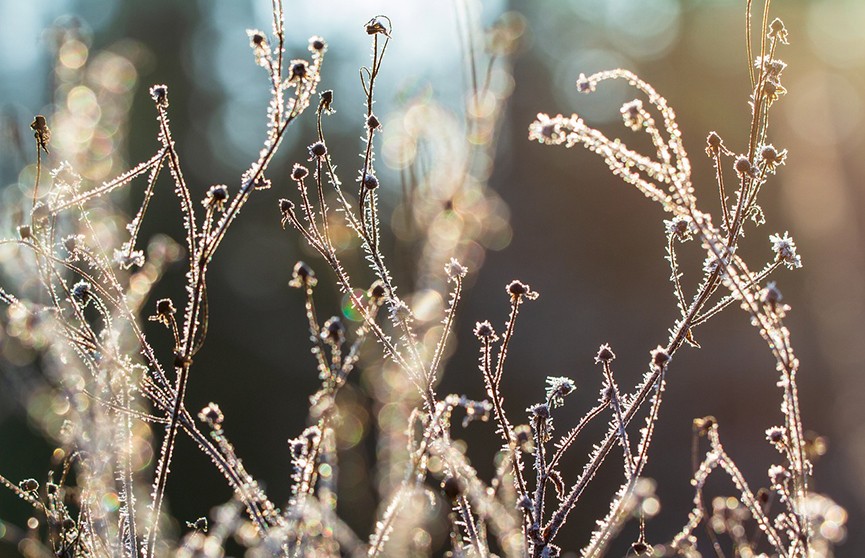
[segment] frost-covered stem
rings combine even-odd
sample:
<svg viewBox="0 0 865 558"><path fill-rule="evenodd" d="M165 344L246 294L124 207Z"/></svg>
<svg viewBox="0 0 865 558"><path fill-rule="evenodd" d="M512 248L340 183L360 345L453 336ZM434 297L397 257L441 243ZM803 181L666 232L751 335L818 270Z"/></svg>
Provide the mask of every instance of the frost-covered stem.
<svg viewBox="0 0 865 558"><path fill-rule="evenodd" d="M587 425L604 411L610 405L610 399L607 395L599 404L594 407L580 419L580 422L561 439L557 445L558 449L548 464L548 468L551 470L555 469L567 449L571 446L578 436Z"/></svg>
<svg viewBox="0 0 865 558"><path fill-rule="evenodd" d="M192 270L197 259L199 246L197 240L198 236L193 203L190 196L189 190L181 170L179 158L171 133L166 110L162 104L157 103L158 120L160 128L160 136L163 146L164 154L160 161L166 156L168 160L168 165L175 183L175 191L178 196L184 216L184 227L186 231L186 237L189 265Z"/></svg>
<svg viewBox="0 0 865 558"><path fill-rule="evenodd" d="M37 134L36 143L35 141L37 158L36 173L32 195L32 200L30 221L31 229L34 227L34 213L33 209L35 209L38 202L38 193L41 176L42 166L42 162L41 153L43 148Z"/></svg>
<svg viewBox="0 0 865 558"><path fill-rule="evenodd" d="M605 520L600 523L600 527L593 534L590 543L582 552L582 558L592 558L602 556L607 547L621 527L627 515L627 504L632 496L638 480L647 462L649 449L655 425L657 421L661 403L661 398L664 388L665 374L667 362L653 364L654 369L660 373L650 412L647 418L642 440L639 445L639 455L632 469L632 473L618 491L611 505L611 509ZM609 366L609 362L605 362L605 369ZM627 457L630 457L630 453L627 449Z"/></svg>
<svg viewBox="0 0 865 558"><path fill-rule="evenodd" d="M508 349L509 343L513 335L515 327L515 322L519 312L519 307L522 302L522 296L516 296L512 298L510 315L502 340L498 353L498 358L494 378L496 387L501 380Z"/></svg>
<svg viewBox="0 0 865 558"><path fill-rule="evenodd" d="M317 317L314 303L312 287L308 283L305 287L305 311L308 322L310 334L310 339L313 344L313 352L316 359L319 372L323 379L327 377L328 371L328 365L325 358L324 348L320 334L321 330Z"/></svg>
<svg viewBox="0 0 865 558"><path fill-rule="evenodd" d="M160 172L166 156L166 150L162 149L162 154L156 162L150 169L150 174L141 207L133 220L133 227L130 233L130 239L127 245L126 257L131 257L141 226L144 216L154 193L155 184Z"/></svg>
<svg viewBox="0 0 865 558"><path fill-rule="evenodd" d="M461 496L457 500L457 505L460 515L465 526L468 537L477 554L482 558L487 556L485 545L481 543L474 517L471 510L467 497Z"/></svg>
<svg viewBox="0 0 865 558"><path fill-rule="evenodd" d="M416 484L422 481L419 477L427 449L436 435L442 433L439 425L443 414L450 410L444 404L434 407L430 415L429 426L425 431L418 448L413 452L412 465L390 502L381 520L377 522L374 532L370 535L370 547L368 553L368 558L376 558L382 551L392 529L392 525L399 513L406 498L403 493L410 490L409 483L414 479Z"/></svg>
<svg viewBox="0 0 865 558"><path fill-rule="evenodd" d="M427 389L432 389L436 376L437 371L441 362L448 339L451 333L457 307L462 295L462 278L459 274L455 274L453 279L455 284L454 290L451 296L451 302L447 310L443 325L443 329L441 337L436 347L427 375Z"/></svg>
<svg viewBox="0 0 865 558"><path fill-rule="evenodd" d="M256 183L262 176L268 164L277 151L286 130L307 104L296 98L291 111L277 131L275 137L269 139L267 148L245 178L240 190L224 213L215 230L207 239L203 239L199 250L196 240L195 220L191 199L180 169L179 162L170 133L164 107L157 105L163 146L167 153L169 165L176 183L176 187L187 224L187 241L190 252L190 268L188 276L192 287L189 294L187 309L184 316L183 333L177 357L180 366L175 366L177 377L175 398L173 403L169 425L157 467L154 484L150 530L146 546L147 558L154 558L159 516L172 457L175 439L178 429L178 419L182 411L191 360L197 345L202 307L206 297L206 270L209 262L232 222L248 199ZM314 83L307 94L312 94Z"/></svg>
<svg viewBox="0 0 865 558"><path fill-rule="evenodd" d="M638 477L642 474L648 459L648 452L656 423L658 419L665 384L667 363L655 367L661 373L657 383L656 390L649 415L646 421L647 424L644 431L643 438L639 446L639 454L634 467L634 475Z"/></svg>
<svg viewBox="0 0 865 558"><path fill-rule="evenodd" d="M310 227L310 233L319 245L324 244L324 240L318 227L314 209L310 202L304 179L302 178L296 181L301 195L301 205L304 212L304 216ZM318 188L320 191L320 186Z"/></svg>
<svg viewBox="0 0 865 558"><path fill-rule="evenodd" d="M584 490L604 461L618 438L616 432L609 432L592 456L590 461L585 467L579 478L548 523L549 533L547 541L552 541L559 530L565 522L568 515L576 504ZM677 325L665 350L668 355L672 356L681 346L685 339L692 320L705 304L712 291L712 287L720 275L720 267L717 267L703 284L686 316ZM624 425L628 425L648 398L660 378L662 370L655 368L641 383L631 403L625 412L623 419Z"/></svg>
<svg viewBox="0 0 865 558"><path fill-rule="evenodd" d="M711 308L695 317L692 323L692 327L702 324L712 317L737 300L735 296L731 295L727 295L719 301ZM777 260L759 273L755 275L751 284L755 285L761 282L773 272L779 268L783 264L783 260Z"/></svg>
<svg viewBox="0 0 865 558"><path fill-rule="evenodd" d="M547 419L534 415L532 432L535 446L534 461L536 476L536 483L533 501L530 535L532 539L532 547L536 554L540 547L538 543L541 535L539 531L544 515L544 497L550 469L546 463L546 457L544 441L544 434L549 425L544 423Z"/></svg>
<svg viewBox="0 0 865 558"><path fill-rule="evenodd" d="M625 474L627 479L631 479L634 475L634 465L626 430L621 408L619 389L614 379L610 363L607 361L603 361L603 370L606 381L610 391L610 404L614 412L615 420L615 425L618 432L618 437L624 453L624 460Z"/></svg>
<svg viewBox="0 0 865 558"><path fill-rule="evenodd" d="M510 451L514 475L515 484L519 498L528 493L523 475L521 454L512 437L513 429L507 418L502 404L503 399L500 393L500 382L493 373L491 359L491 338L485 337L483 341L482 370L489 395L492 402L496 420L505 445Z"/></svg>
<svg viewBox="0 0 865 558"><path fill-rule="evenodd" d="M134 452L134 442L132 418L132 414L126 414L120 418L122 438L118 451L119 455L123 506L121 516L121 530L123 536L124 555L137 558L139 553L132 462L132 456ZM128 408L131 398L124 377L124 385L120 391L121 405Z"/></svg>
<svg viewBox="0 0 865 558"><path fill-rule="evenodd" d="M748 509L762 531L766 534L767 538L781 557L788 556L781 539L770 520L763 512L757 500L741 473L722 447L719 438L716 424L708 433L711 444L718 457L718 463L727 473L741 494L741 501Z"/></svg>
<svg viewBox="0 0 865 558"><path fill-rule="evenodd" d="M719 189L719 195L724 222L725 230L729 232L731 230L730 215L727 203L727 196L724 182L724 178L722 166L722 152L719 148L715 153L713 159L716 172L716 179Z"/></svg>
<svg viewBox="0 0 865 558"><path fill-rule="evenodd" d="M677 300L677 304L681 312L685 312L686 308L686 304L683 290L681 285L679 268L676 256L675 247L675 239L673 234L669 234L667 248L669 256L669 260L671 269L671 276L670 278L674 285L674 290ZM605 364L605 373L607 367Z"/></svg>

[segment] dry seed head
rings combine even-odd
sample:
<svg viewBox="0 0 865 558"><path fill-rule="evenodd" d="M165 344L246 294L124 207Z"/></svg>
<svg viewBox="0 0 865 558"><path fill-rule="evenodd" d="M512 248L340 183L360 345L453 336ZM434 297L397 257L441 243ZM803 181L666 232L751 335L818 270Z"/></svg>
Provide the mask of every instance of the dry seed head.
<svg viewBox="0 0 865 558"><path fill-rule="evenodd" d="M609 344L602 344L595 358L595 363L599 364L612 362L616 357Z"/></svg>
<svg viewBox="0 0 865 558"><path fill-rule="evenodd" d="M506 291L510 296L512 300L516 301L525 298L532 300L537 298L538 294L532 291L529 285L523 283L517 280L514 280L506 286Z"/></svg>
<svg viewBox="0 0 865 558"><path fill-rule="evenodd" d="M308 63L306 60L298 59L292 61L290 65L290 81L299 81L303 80L307 77L308 73Z"/></svg>
<svg viewBox="0 0 865 558"><path fill-rule="evenodd" d="M324 157L327 153L327 148L324 142L318 141L309 146L308 150L311 156L310 160L317 157Z"/></svg>
<svg viewBox="0 0 865 558"><path fill-rule="evenodd" d="M369 20L366 25L365 28L368 35L372 35L381 34L387 37L391 37L390 36L389 30L383 17L378 16Z"/></svg>
<svg viewBox="0 0 865 558"><path fill-rule="evenodd" d="M228 197L228 191L227 186L219 184L221 185L215 185L210 188L208 192L214 200L219 201L225 201Z"/></svg>
<svg viewBox="0 0 865 558"><path fill-rule="evenodd" d="M39 147L48 153L47 146L51 137L51 132L47 124L46 118L42 115L35 115L33 122L29 125L34 132L34 137L36 140Z"/></svg>
<svg viewBox="0 0 865 558"><path fill-rule="evenodd" d="M659 368L664 368L671 359L671 357L663 347L659 346L654 350L650 351L651 357L651 361L653 365Z"/></svg>
<svg viewBox="0 0 865 558"><path fill-rule="evenodd" d="M693 429L697 432L702 436L706 435L714 426L716 424L716 420L714 416L704 416L706 417L698 418L694 419L693 424Z"/></svg>
<svg viewBox="0 0 865 558"><path fill-rule="evenodd" d="M774 444L781 444L784 442L785 438L784 430L780 427L772 427L766 430L766 437L768 441Z"/></svg>
<svg viewBox="0 0 865 558"><path fill-rule="evenodd" d="M546 380L547 385L546 392L546 398L554 407L558 407L564 405L564 397L575 391L576 387L574 382L570 378L564 377L548 377Z"/></svg>
<svg viewBox="0 0 865 558"><path fill-rule="evenodd" d="M581 73L578 78L576 82L576 86L578 90L583 93L589 93L595 91L595 83L589 80L584 73Z"/></svg>
<svg viewBox="0 0 865 558"><path fill-rule="evenodd" d="M206 194L205 198L202 202L204 206L221 211L225 209L225 203L228 198L228 189L226 185L220 184L211 186Z"/></svg>
<svg viewBox="0 0 865 558"><path fill-rule="evenodd" d="M165 298L157 301L156 307L157 309L157 314L166 318L176 313L176 310L171 299Z"/></svg>
<svg viewBox="0 0 865 558"><path fill-rule="evenodd" d="M325 90L320 94L320 98L318 110L323 111L330 114L336 111L332 108L333 96L333 90Z"/></svg>
<svg viewBox="0 0 865 558"><path fill-rule="evenodd" d="M783 262L788 269L793 269L802 267L801 258L797 252L797 248L793 240L786 231L783 236L776 234L770 235L769 239L772 244L772 248L776 255L776 259Z"/></svg>
<svg viewBox="0 0 865 558"><path fill-rule="evenodd" d="M785 27L783 22L778 18L776 18L770 23L768 37L771 39L775 39L784 44L788 44L788 32Z"/></svg>
<svg viewBox="0 0 865 558"><path fill-rule="evenodd" d="M478 339L482 340L489 339L492 343L498 338L495 332L493 327L489 321L484 321L482 322L477 322L474 330L474 334Z"/></svg>
<svg viewBox="0 0 865 558"><path fill-rule="evenodd" d="M32 232L30 226L26 225L18 226L18 231L19 237L23 240L27 240L31 238Z"/></svg>
<svg viewBox="0 0 865 558"><path fill-rule="evenodd" d="M345 328L340 318L334 315L325 322L321 330L320 335L322 340L334 346L340 346L345 340Z"/></svg>
<svg viewBox="0 0 865 558"><path fill-rule="evenodd" d="M644 122L643 107L642 102L638 99L625 103L620 110L625 126L635 131L640 130Z"/></svg>
<svg viewBox="0 0 865 558"><path fill-rule="evenodd" d="M369 287L367 294L374 304L380 306L384 302L386 294L386 288L384 284L381 280L377 280Z"/></svg>
<svg viewBox="0 0 865 558"><path fill-rule="evenodd" d="M216 429L220 429L224 420L224 416L220 408L216 403L210 402L198 413L198 418L207 424L212 428Z"/></svg>
<svg viewBox="0 0 865 558"><path fill-rule="evenodd" d="M19 483L19 488L27 492L36 492L39 488L39 483L34 479L30 478L24 480Z"/></svg>
<svg viewBox="0 0 865 558"><path fill-rule="evenodd" d="M91 289L91 284L86 281L82 280L73 285L71 293L73 299L80 304L85 305L89 302L92 294Z"/></svg>
<svg viewBox="0 0 865 558"><path fill-rule="evenodd" d="M465 490L465 485L460 479L450 476L443 481L441 486L444 493L449 500L453 501L460 497Z"/></svg>
<svg viewBox="0 0 865 558"><path fill-rule="evenodd" d="M300 164L294 164L291 175L292 179L296 181L299 181L305 178L308 174L308 169L304 166Z"/></svg>
<svg viewBox="0 0 865 558"><path fill-rule="evenodd" d="M445 266L445 271L449 279L461 279L466 276L468 271L466 267L461 264L456 258L451 258L449 262Z"/></svg>
<svg viewBox="0 0 865 558"><path fill-rule="evenodd" d="M367 127L372 130L380 129L381 124L377 117L373 113L367 118L366 123Z"/></svg>
<svg viewBox="0 0 865 558"><path fill-rule="evenodd" d="M317 283L316 275L312 268L302 261L298 261L293 268L292 278L288 285L296 288L307 287L314 287Z"/></svg>
<svg viewBox="0 0 865 558"><path fill-rule="evenodd" d="M714 131L713 131L708 134L706 141L707 145L706 150L706 154L710 157L716 157L723 149L723 142L720 136Z"/></svg>
<svg viewBox="0 0 865 558"><path fill-rule="evenodd" d="M317 35L313 36L309 39L309 48L311 52L316 52L321 53L325 52L327 48L327 44L323 38Z"/></svg>
<svg viewBox="0 0 865 558"><path fill-rule="evenodd" d="M284 198L279 200L279 205L281 213L286 214L292 212L294 208L294 202Z"/></svg>
<svg viewBox="0 0 865 558"><path fill-rule="evenodd" d="M379 186L379 182L376 176L372 174L365 174L362 183L365 188L369 190L374 190Z"/></svg>
<svg viewBox="0 0 865 558"><path fill-rule="evenodd" d="M544 403L538 403L540 404L535 404L529 407L527 410L531 415L540 419L545 420L550 418L550 410L548 405Z"/></svg>
<svg viewBox="0 0 865 558"><path fill-rule="evenodd" d="M773 145L767 144L762 147L760 151L760 157L770 172L775 172L776 168L786 162L787 150L778 151Z"/></svg>
<svg viewBox="0 0 865 558"><path fill-rule="evenodd" d="M151 97L155 103L158 108L166 108L169 106L168 97L168 87L163 84L158 84L150 87L150 93Z"/></svg>
<svg viewBox="0 0 865 558"><path fill-rule="evenodd" d="M750 161L747 157L743 155L738 157L734 163L734 167L737 173L741 176L748 176L753 177L753 168Z"/></svg>

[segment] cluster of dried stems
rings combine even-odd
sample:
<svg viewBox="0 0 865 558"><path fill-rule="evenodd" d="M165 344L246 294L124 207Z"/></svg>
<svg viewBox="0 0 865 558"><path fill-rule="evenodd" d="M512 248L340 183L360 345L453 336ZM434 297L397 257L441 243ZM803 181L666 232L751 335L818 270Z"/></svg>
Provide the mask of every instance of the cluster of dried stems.
<svg viewBox="0 0 865 558"><path fill-rule="evenodd" d="M666 343L651 351L647 372L629 393L615 382L613 348L603 344L594 358L604 378L598 400L567 433L554 437L553 417L576 386L570 377L548 377L545 399L527 409L527 425L506 411L501 385L521 306L538 295L518 280L505 286L511 312L499 334L488 320L476 324L480 373L486 393L479 399L437 393L467 269L463 264L483 242L484 220L494 221L498 198L488 189L483 161L494 154L497 125L508 90L508 59L523 23L509 15L487 33L487 49L480 54L471 11L463 11L461 35L468 60L469 95L463 123L430 103L407 107L404 113L425 123L400 141L406 156L401 210L416 258L413 283L399 291L383 254L379 180L375 168L375 138L383 131L374 107L377 80L391 37L391 21L380 15L365 25L372 44L372 62L359 72L364 95L362 163L350 192L339 178L328 147L324 124L335 103L333 90L318 92L327 45L319 36L309 40L309 59L286 60L282 2L273 0L273 32L248 31L256 63L266 71L271 89L266 136L259 156L242 176L237 192L218 184L204 191L187 185L169 123L169 92L163 84L150 89L157 116L159 145L152 157L100 186L87 188L68 162L53 170L50 190L41 194L43 154L48 154L52 134L43 115L33 121L37 158L31 212L14 214L19 238L1 241L20 265L17 273L5 268L15 287L0 291L5 306L6 341L35 351L53 393L69 403L45 430L57 440L57 474L45 482L0 480L35 510L27 532L20 535L19 549L28 556L221 556L231 536L247 548L248 556L423 555L434 551L426 525L447 510L451 556L560 556L555 541L598 470L618 445L623 454L623 481L581 556L602 556L625 523L636 519L641 530L630 551L641 556L701 556L696 539L703 525L708 546L717 556L831 557L833 544L843 537L843 509L809 490L811 467L799 410L796 377L799 368L783 318L789 310L769 275L778 268L802 266L789 235L771 235L773 258L754 273L736 252L748 220L763 221L757 195L787 156L768 142L769 110L785 92L779 81L785 66L775 55L788 38L782 22L763 13L758 57L753 58L748 38L752 117L741 156L713 132L708 136L706 152L715 167L722 217L718 225L697 202L688 159L673 110L652 87L627 70L615 70L578 78L577 89L590 94L606 80L625 79L642 97L621 107L625 127L647 134L656 152L644 155L588 126L579 116L539 116L529 127L529 138L548 145L583 146L603 157L612 172L671 214L665 225L671 277L680 314ZM308 264L297 262L291 284L303 293L312 349L322 387L310 398L309 427L290 441L293 497L281 508L274 504L246 469L226 435L224 414L214 402L195 414L184 404L194 358L204 343L208 324L207 268L242 208L256 192L272 186L266 172L290 125L309 108L317 125L307 160L290 171L297 193L278 202L284 228L293 228L319 256L362 319L354 328L335 317L321 323L312 297L319 278ZM673 355L685 344L697 345L692 330L731 305L741 306L777 361L783 424L766 432L781 458L769 471L769 488L754 492L721 444L717 422L709 416L694 422L695 444L708 440L704 458L693 466L694 505L681 532L665 544L650 544L643 525L658 510L652 482L643 477ZM359 363L361 346L371 335L384 352L378 404L394 408L391 418L377 423L380 515L369 538L363 542L337 515L338 395ZM165 534L164 498L178 434L188 436L209 457L234 491L234 499L195 523L179 541ZM186 230L182 251L163 236L141 249L138 234L161 173L167 167ZM186 265L186 301L158 300L149 319L165 326L174 343L170 364L155 352L140 320L151 289L167 265L182 258ZM467 422L493 420L501 445L494 479L482 481L451 436L455 412ZM105 196L139 179L146 183L143 201L123 239L103 222L116 218ZM606 415L610 425L576 476L561 468L562 458L588 424ZM689 296L681 280L677 246L695 239L707 256L696 291ZM345 255L335 235L356 236L372 272L372 281L354 279L343 264ZM442 317L417 316L412 307L413 294L426 290L450 294ZM729 475L737 497L704 503L704 483L717 468ZM135 463L152 442L144 425L164 429L152 478ZM117 506L103 505L106 493L117 493ZM465 209L461 219L445 218L457 206ZM730 160L735 198L729 202Z"/></svg>

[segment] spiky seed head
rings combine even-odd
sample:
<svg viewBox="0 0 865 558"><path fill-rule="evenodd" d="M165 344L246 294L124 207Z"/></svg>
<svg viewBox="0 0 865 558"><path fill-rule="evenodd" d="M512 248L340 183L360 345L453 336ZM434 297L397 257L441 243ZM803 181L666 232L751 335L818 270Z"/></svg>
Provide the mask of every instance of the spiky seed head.
<svg viewBox="0 0 865 558"><path fill-rule="evenodd" d="M745 156L741 156L736 159L734 166L737 173L741 176L751 176L753 173L753 169L750 160Z"/></svg>
<svg viewBox="0 0 865 558"><path fill-rule="evenodd" d="M784 431L781 427L772 427L766 430L766 434L767 440L774 444L779 444L783 442L785 438Z"/></svg>
<svg viewBox="0 0 865 558"><path fill-rule="evenodd" d="M550 418L550 410L548 405L544 403L540 403L531 406L528 410L530 414L539 419L545 420Z"/></svg>
<svg viewBox="0 0 865 558"><path fill-rule="evenodd" d="M651 360L653 365L659 368L664 368L671 359L671 357L664 347L658 346L656 349L650 352L651 356Z"/></svg>
<svg viewBox="0 0 865 558"><path fill-rule="evenodd" d="M510 295L512 300L519 300L523 298L533 299L537 297L537 293L534 293L528 285L516 280L515 280L507 285L506 292Z"/></svg>
<svg viewBox="0 0 865 558"><path fill-rule="evenodd" d="M327 47L325 40L321 37L316 35L317 36L312 36L309 40L309 47L311 51L320 53L325 51Z"/></svg>
<svg viewBox="0 0 865 558"><path fill-rule="evenodd" d="M595 358L595 362L598 364L608 363L613 361L616 357L609 344L602 344Z"/></svg>
<svg viewBox="0 0 865 558"><path fill-rule="evenodd" d="M150 94L157 107L162 108L166 108L169 106L168 97L168 87L163 84L158 84L150 87Z"/></svg>
<svg viewBox="0 0 865 558"><path fill-rule="evenodd" d="M167 317L176 313L176 310L171 299L165 298L157 301L156 307L158 315Z"/></svg>
<svg viewBox="0 0 865 558"><path fill-rule="evenodd" d="M209 190L209 193L213 199L219 202L224 202L228 197L228 189L226 185L220 184L212 186Z"/></svg>
<svg viewBox="0 0 865 558"><path fill-rule="evenodd" d="M290 70L291 78L301 80L306 78L308 74L308 62L304 60L295 60L292 64Z"/></svg>
<svg viewBox="0 0 865 558"><path fill-rule="evenodd" d="M300 164L294 164L291 175L292 179L296 181L299 181L305 178L308 174L308 169L304 166Z"/></svg>
<svg viewBox="0 0 865 558"><path fill-rule="evenodd" d="M335 112L331 105L333 102L333 90L324 90L320 95L319 110L329 113Z"/></svg>
<svg viewBox="0 0 865 558"><path fill-rule="evenodd" d="M318 141L309 146L309 152L312 157L324 157L327 153L327 148L324 142Z"/></svg>

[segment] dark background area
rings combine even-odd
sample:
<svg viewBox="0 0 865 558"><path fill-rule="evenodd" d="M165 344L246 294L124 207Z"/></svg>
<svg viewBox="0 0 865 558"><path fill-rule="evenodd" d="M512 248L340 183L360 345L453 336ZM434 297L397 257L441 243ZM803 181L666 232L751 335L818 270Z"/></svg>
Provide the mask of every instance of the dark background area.
<svg viewBox="0 0 865 558"><path fill-rule="evenodd" d="M618 356L614 367L622 390L630 391L645 370L650 349L664 343L677 315L666 262L662 211L609 173L601 160L585 150L544 147L527 141L527 127L537 113L579 113L611 136L630 137L619 121L618 106L634 96L623 87L605 85L592 97L576 96L576 75L619 66L633 70L655 86L677 111L704 210L719 211L712 167L703 152L706 133L716 129L732 149L744 149L749 121L743 1L569 1L491 3L480 16L486 24L501 10L514 9L528 18L529 30L514 65L515 90L507 110L491 184L511 209L512 242L504 249L488 253L483 268L472 273L459 318L458 345L439 392L483 396L471 329L476 321L490 318L500 329L508 309L504 286L517 277L542 295L523 308L503 387L512 417L543 397L545 376L570 375L580 387L555 419L563 432L593 403L602 378L592 359L600 343L609 342ZM799 245L805 268L774 277L793 309L788 322L801 363L800 394L805 426L829 439L829 452L816 463L814 486L849 510L848 541L836 555L854 557L865 542L865 421L862 330L865 305L863 286L863 119L865 112L864 8L854 0L775 3L773 11L789 28L792 44L780 51L788 93L772 111L771 142L790 151L789 162L762 192L767 224L749 230L741 252L755 269L772 257L767 235L788 230ZM21 54L30 64L12 64L17 54L4 42L0 70L0 102L26 138L28 121L48 103L48 50L40 34L60 13L76 13L91 27L94 51L125 37L136 40L146 52L130 118L129 161L144 160L156 149L155 120L146 87L155 82L170 85L173 130L190 184L201 191L214 182L237 187L239 175L257 152L267 95L265 75L253 63L244 29L269 28L268 1L173 2L161 0L144 3L69 2L38 9L0 1L3 34L18 20L27 32ZM292 163L306 159L305 146L314 136L310 114L291 132L269 174L277 186L252 199L214 261L210 273L211 322L207 342L195 361L188 400L190 410L216 400L227 416L227 432L250 471L265 482L277 503L289 497L288 439L304 428L308 397L317 387L300 294L286 287L295 260L306 258L324 279L316 301L323 316L339 312L339 301L323 264L304 251L294 233L282 231L274 208ZM732 308L694 332L703 349L682 348L673 361L647 474L656 479L663 510L647 527L650 542L665 542L684 522L691 503L691 420L711 413L719 419L723 441L754 489L763 485L776 454L764 440L764 430L782 420L773 358L742 311ZM363 22L380 12L395 20L394 38L384 68L376 110L385 113L399 105L400 92L425 82L450 105L461 85L452 9L382 1L338 10L339 2L303 3L289 18L289 52L303 52L308 35L323 34L330 44L322 86L336 90L338 112L329 123L331 149L349 179L358 163L361 99L355 71L368 61ZM189 440L180 438L167 494L173 514L192 520L231 496L221 477ZM26 414L8 393L0 399L0 472L16 480L44 471L51 449L27 428ZM560 540L566 551L580 547L622 476L617 453L601 472ZM475 424L454 434L468 441L473 465L488 477L496 441L492 425ZM342 496L341 514L364 535L373 521L370 491ZM160 222L146 221L144 235L165 230L180 239L175 201L166 188L153 202ZM694 245L683 251L686 292L695 289L702 257ZM563 467L567 478L574 478L599 430L594 430ZM0 519L22 522L25 505L0 492ZM174 267L154 293L154 299L178 291L184 270ZM19 161L6 149L0 179L14 187ZM380 163L384 195L398 196L397 176ZM713 484L721 494L734 493L727 481ZM610 555L624 555L627 534ZM0 556L15 555L0 544Z"/></svg>

